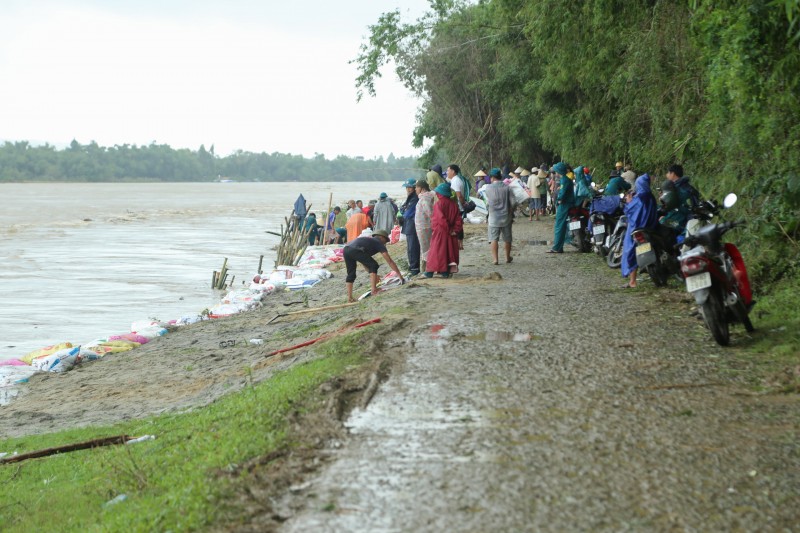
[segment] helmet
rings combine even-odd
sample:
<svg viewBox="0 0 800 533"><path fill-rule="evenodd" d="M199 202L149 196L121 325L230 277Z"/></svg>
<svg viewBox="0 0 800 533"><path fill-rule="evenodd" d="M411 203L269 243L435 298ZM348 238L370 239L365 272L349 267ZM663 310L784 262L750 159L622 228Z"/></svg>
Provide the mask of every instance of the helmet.
<svg viewBox="0 0 800 533"><path fill-rule="evenodd" d="M661 187L662 193L659 200L667 211L671 211L679 206L679 197L674 182L667 180L663 182Z"/></svg>
<svg viewBox="0 0 800 533"><path fill-rule="evenodd" d="M585 174L589 174L590 172L590 168L587 166L586 165L583 169L583 170Z"/></svg>

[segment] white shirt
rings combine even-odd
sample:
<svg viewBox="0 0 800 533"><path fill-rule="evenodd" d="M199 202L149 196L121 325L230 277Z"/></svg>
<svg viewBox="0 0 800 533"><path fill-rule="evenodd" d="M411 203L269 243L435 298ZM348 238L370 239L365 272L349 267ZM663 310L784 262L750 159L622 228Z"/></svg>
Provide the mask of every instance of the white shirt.
<svg viewBox="0 0 800 533"><path fill-rule="evenodd" d="M455 175L450 182L450 186L453 191L460 192L463 196L464 190L464 184L462 180L459 175Z"/></svg>

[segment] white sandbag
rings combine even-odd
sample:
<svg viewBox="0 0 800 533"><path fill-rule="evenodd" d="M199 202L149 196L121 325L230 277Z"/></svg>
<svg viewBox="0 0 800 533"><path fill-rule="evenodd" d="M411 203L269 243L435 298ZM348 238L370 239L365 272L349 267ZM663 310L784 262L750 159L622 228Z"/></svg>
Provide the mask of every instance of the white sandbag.
<svg viewBox="0 0 800 533"><path fill-rule="evenodd" d="M510 188L514 197L516 204L521 204L528 201L530 197L528 191L522 186L518 180L515 180L508 184Z"/></svg>
<svg viewBox="0 0 800 533"><path fill-rule="evenodd" d="M80 347L73 347L56 352L50 355L37 358L32 361L32 365L36 370L51 372L64 372L69 370L73 367L81 362L80 351Z"/></svg>
<svg viewBox="0 0 800 533"><path fill-rule="evenodd" d="M162 336L167 334L168 330L156 324L152 326L140 329L133 332L146 338L149 340L151 340L157 337Z"/></svg>

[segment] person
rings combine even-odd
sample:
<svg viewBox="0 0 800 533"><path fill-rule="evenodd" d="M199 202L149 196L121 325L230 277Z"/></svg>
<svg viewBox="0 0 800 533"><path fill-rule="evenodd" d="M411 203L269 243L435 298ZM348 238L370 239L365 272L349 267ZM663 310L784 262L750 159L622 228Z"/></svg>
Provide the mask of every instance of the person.
<svg viewBox="0 0 800 533"><path fill-rule="evenodd" d="M690 183L690 178L684 175L684 171L682 166L677 164L673 164L668 169L666 176L667 179L674 187L675 194L673 196L672 205L663 219L662 224L666 225L676 230L679 234L686 232L692 235L699 227L699 222L690 225L692 214L692 209L698 206L700 202L700 194Z"/></svg>
<svg viewBox="0 0 800 533"><path fill-rule="evenodd" d="M440 184L444 182L442 175L442 168L440 164L435 164L426 175L426 181L431 189L435 188Z"/></svg>
<svg viewBox="0 0 800 533"><path fill-rule="evenodd" d="M316 213L309 213L305 219L303 227L303 232L308 232L308 236L307 238L309 246L314 246L318 237L319 232L318 230L322 227L317 224L316 217Z"/></svg>
<svg viewBox="0 0 800 533"><path fill-rule="evenodd" d="M331 242L335 242L339 244L343 243L346 239L347 233L346 227L347 219L346 215L339 206L335 206L332 214L333 218L331 224L332 230L330 238Z"/></svg>
<svg viewBox="0 0 800 533"><path fill-rule="evenodd" d="M368 217L360 211L358 211L351 216L346 223L347 237L348 243L359 237L364 229L371 227Z"/></svg>
<svg viewBox="0 0 800 533"><path fill-rule="evenodd" d="M378 294L377 286L379 265L373 258L374 254L381 253L387 264L397 275L403 284L404 279L399 269L389 254L385 244L389 241L388 233L382 230L375 230L371 236L358 237L344 246L343 255L346 267L346 290L348 303L354 302L353 294L353 285L356 278L357 263L361 263L370 274L371 291L372 295Z"/></svg>
<svg viewBox="0 0 800 533"><path fill-rule="evenodd" d="M584 174L584 166L578 165L575 170L574 186L575 206L585 207L590 201L593 196L593 194Z"/></svg>
<svg viewBox="0 0 800 533"><path fill-rule="evenodd" d="M559 187L557 195L556 219L554 229L554 240L552 248L545 253L563 253L563 249L566 239L568 213L570 208L573 207L575 201L573 185L573 181L567 177L568 169L567 164L562 161L553 165L553 170L559 178Z"/></svg>
<svg viewBox="0 0 800 533"><path fill-rule="evenodd" d="M383 230L390 233L394 224L394 215L391 203L390 202L387 193L381 191L378 202L375 206L372 218L375 230Z"/></svg>
<svg viewBox="0 0 800 533"><path fill-rule="evenodd" d="M559 177L551 168L548 175L549 175L548 179L549 187L550 200L552 203L551 216L554 216L555 214L557 203L557 195L559 188L560 183L559 181Z"/></svg>
<svg viewBox="0 0 800 533"><path fill-rule="evenodd" d="M548 173L545 169L540 168L538 173L539 181L539 194L541 199L540 208L540 215L544 216L546 214L548 187L547 179ZM538 215L536 220L539 220Z"/></svg>
<svg viewBox="0 0 800 533"><path fill-rule="evenodd" d="M410 177L403 185L406 189L407 194L407 198L404 204L400 207L400 211L402 218L402 224L401 233L406 236L407 249L407 253L410 275L415 276L419 275L420 271L420 242L417 235L415 223L415 215L418 201L418 197L415 190L417 181Z"/></svg>
<svg viewBox="0 0 800 533"><path fill-rule="evenodd" d="M420 246L420 270L424 272L425 263L427 262L428 252L430 248L432 231L431 224L431 219L433 212L433 206L436 194L431 191L427 181L423 180L418 180L415 185L415 190L418 197L418 201L415 214L415 226Z"/></svg>
<svg viewBox="0 0 800 533"><path fill-rule="evenodd" d="M450 164L447 169L447 180L451 189L455 195L455 199L459 210L461 212L462 218L466 216L464 212L464 206L470 196L470 184L461 174L460 167L455 164Z"/></svg>
<svg viewBox="0 0 800 533"><path fill-rule="evenodd" d="M348 209L346 212L346 216L348 220L350 219L353 214L358 212L359 214L362 210L357 206L356 201L352 199L348 201Z"/></svg>
<svg viewBox="0 0 800 533"><path fill-rule="evenodd" d="M584 166L583 169L584 177L587 183L587 185L590 189L593 187L593 183L594 179L590 169L588 166Z"/></svg>
<svg viewBox="0 0 800 533"><path fill-rule="evenodd" d="M503 238L506 263L512 263L511 249L512 241L512 219L511 214L515 205L514 199L509 186L503 183L500 168L493 168L490 172L491 183L485 190L487 208L489 212L488 225L488 231L493 263L495 265L499 264L498 255L498 241Z"/></svg>
<svg viewBox="0 0 800 533"><path fill-rule="evenodd" d="M627 182L624 178L616 174L614 170L609 177L609 182L603 192L603 196L616 196L631 189L631 184Z"/></svg>
<svg viewBox="0 0 800 533"><path fill-rule="evenodd" d="M449 277L458 271L460 240L463 236L463 221L456 203L451 199L452 191L448 183L441 183L434 191L436 195L431 223L432 231L431 243L426 266L425 276L431 278L436 271L444 277Z"/></svg>
<svg viewBox="0 0 800 533"><path fill-rule="evenodd" d="M474 190L477 191L486 183L485 178L488 177L483 168L473 175L476 178Z"/></svg>
<svg viewBox="0 0 800 533"><path fill-rule="evenodd" d="M644 174L636 179L634 189L626 193L624 210L628 223L623 243L623 251L621 263L622 276L628 278L628 282L622 288L635 288L637 284L638 267L636 259L635 243L632 236L633 231L640 228L655 228L657 224L657 208L656 201L651 192L650 179L649 174Z"/></svg>
<svg viewBox="0 0 800 533"><path fill-rule="evenodd" d="M635 183L636 179L636 175L632 168L632 165L626 164L624 167L624 171L621 175L622 179L626 181L629 185L629 188L633 187Z"/></svg>
<svg viewBox="0 0 800 533"><path fill-rule="evenodd" d="M370 200L366 208L362 208L362 211L368 218L374 227L374 207L377 203L377 200Z"/></svg>
<svg viewBox="0 0 800 533"><path fill-rule="evenodd" d="M615 171L618 173L616 174L621 176L621 175L623 171L623 163L619 161L618 160L615 164Z"/></svg>
<svg viewBox="0 0 800 533"><path fill-rule="evenodd" d="M541 220L539 217L542 206L542 199L540 185L539 168L534 167L531 172L525 170L521 173L528 176L527 181L527 187L530 191L529 210L529 221L532 221L535 215L537 221Z"/></svg>

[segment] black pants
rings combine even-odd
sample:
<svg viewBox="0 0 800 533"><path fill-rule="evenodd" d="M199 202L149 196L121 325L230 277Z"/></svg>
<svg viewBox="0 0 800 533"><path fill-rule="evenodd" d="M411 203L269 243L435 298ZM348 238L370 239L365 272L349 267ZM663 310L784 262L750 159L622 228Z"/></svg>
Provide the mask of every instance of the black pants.
<svg viewBox="0 0 800 533"><path fill-rule="evenodd" d="M361 248L357 248L346 246L343 253L347 272L346 281L348 283L354 282L356 278L356 273L357 263L361 263L367 268L370 273L377 273L379 266L375 260Z"/></svg>
<svg viewBox="0 0 800 533"><path fill-rule="evenodd" d="M406 235L407 245L407 255L409 266L410 274L415 275L420 273L420 259L421 251L419 239L415 231L412 233Z"/></svg>

